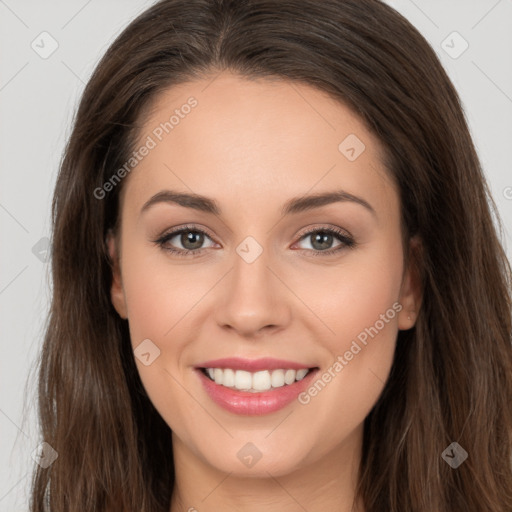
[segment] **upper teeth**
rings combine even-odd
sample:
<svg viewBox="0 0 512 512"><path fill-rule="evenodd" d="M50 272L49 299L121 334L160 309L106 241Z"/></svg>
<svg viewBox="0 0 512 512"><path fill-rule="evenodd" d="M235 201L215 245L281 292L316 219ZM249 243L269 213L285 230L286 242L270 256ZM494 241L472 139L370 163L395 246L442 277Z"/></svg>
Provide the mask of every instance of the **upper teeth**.
<svg viewBox="0 0 512 512"><path fill-rule="evenodd" d="M217 384L227 387L235 388L239 390L254 392L265 391L272 388L276 388L291 384L304 378L310 369L299 369L301 370L287 369L265 370L252 373L247 371L241 370L214 368L207 368L206 370L211 379Z"/></svg>

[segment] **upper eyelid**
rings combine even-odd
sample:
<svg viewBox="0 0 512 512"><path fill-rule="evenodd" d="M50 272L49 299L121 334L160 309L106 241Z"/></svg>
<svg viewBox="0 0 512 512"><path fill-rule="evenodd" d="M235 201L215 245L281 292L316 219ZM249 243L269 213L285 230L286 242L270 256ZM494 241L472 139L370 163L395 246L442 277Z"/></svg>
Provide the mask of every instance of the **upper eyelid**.
<svg viewBox="0 0 512 512"><path fill-rule="evenodd" d="M175 229L171 229L170 231L164 233L157 238L161 239L164 238L173 237L183 232L194 231L203 233L207 236L213 240L216 239L204 228L197 227L191 226L182 226L184 227L179 227Z"/></svg>
<svg viewBox="0 0 512 512"><path fill-rule="evenodd" d="M337 231L341 231L348 237L352 237L350 232L344 228L337 226L329 226L325 225L323 226L319 226L307 227L300 231L299 237L301 238L314 232L321 231L332 231L336 233Z"/></svg>

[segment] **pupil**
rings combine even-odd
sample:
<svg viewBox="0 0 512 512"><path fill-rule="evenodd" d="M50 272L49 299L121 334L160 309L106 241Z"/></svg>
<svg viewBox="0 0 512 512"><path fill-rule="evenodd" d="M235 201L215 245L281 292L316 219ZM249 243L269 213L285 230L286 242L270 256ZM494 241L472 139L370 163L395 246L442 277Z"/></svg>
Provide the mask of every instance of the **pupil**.
<svg viewBox="0 0 512 512"><path fill-rule="evenodd" d="M195 249L200 248L203 242L204 235L200 233L189 231L191 232L182 233L181 240L182 245L187 249L191 250ZM190 242L192 246L186 246ZM194 239L196 239L195 241L194 243Z"/></svg>
<svg viewBox="0 0 512 512"><path fill-rule="evenodd" d="M313 244L312 244L315 249L326 249L330 247L332 240L332 235L327 233L321 232L319 232L315 235L313 235ZM319 246L315 246L315 245L318 241L319 242Z"/></svg>

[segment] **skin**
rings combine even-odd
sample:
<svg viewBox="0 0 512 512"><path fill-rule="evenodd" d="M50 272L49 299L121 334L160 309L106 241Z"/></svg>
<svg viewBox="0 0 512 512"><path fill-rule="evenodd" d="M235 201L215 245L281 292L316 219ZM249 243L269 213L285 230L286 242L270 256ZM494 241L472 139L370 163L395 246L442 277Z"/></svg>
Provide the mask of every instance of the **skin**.
<svg viewBox="0 0 512 512"><path fill-rule="evenodd" d="M174 86L157 97L140 130L140 144L192 95L199 103L144 157L123 183L120 233L107 239L114 266L111 299L120 317L128 319L133 349L148 338L160 349L160 355L148 366L135 359L143 383L152 402L172 430L176 475L171 512L190 511L340 511L363 510L362 505L352 508L362 445L363 421L377 400L389 375L398 330L413 327L420 302L419 280L412 267L403 268L399 193L381 161L382 150L379 141L347 107L313 87L275 80L248 80L225 71L215 77ZM205 360L234 356L253 359L267 356L292 360L325 372L361 333L397 302L403 307L306 406L295 401L280 411L258 417L234 415L211 402L193 368ZM342 189L366 200L375 209L375 215L356 202L338 202L287 216L280 214L283 203L295 196ZM187 223L208 232L198 256L177 257L153 242L160 236ZM157 203L140 215L141 208L150 197L164 189L198 193L217 200L222 212L219 216L170 203ZM350 234L358 244L325 257L311 235L303 237L305 230L337 227ZM365 150L352 163L337 148L350 133L365 143ZM249 235L264 248L260 256L249 265L235 249ZM261 452L261 459L249 469L236 454L249 441ZM178 235L165 245L180 249L195 247ZM343 244L334 237L328 249Z"/></svg>

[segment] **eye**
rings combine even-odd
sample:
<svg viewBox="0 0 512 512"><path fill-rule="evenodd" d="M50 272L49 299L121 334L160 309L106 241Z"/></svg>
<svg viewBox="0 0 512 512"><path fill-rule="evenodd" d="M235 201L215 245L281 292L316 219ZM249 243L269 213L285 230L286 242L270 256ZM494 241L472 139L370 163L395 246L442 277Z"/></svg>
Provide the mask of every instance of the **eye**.
<svg viewBox="0 0 512 512"><path fill-rule="evenodd" d="M310 240L311 251L308 248L308 252L312 251L312 255L329 255L344 249L345 248L353 248L356 244L353 238L347 233L337 228L319 228L308 231L301 236L300 240ZM332 248L332 244L337 239L340 243Z"/></svg>
<svg viewBox="0 0 512 512"><path fill-rule="evenodd" d="M177 256L195 256L199 255L209 247L203 247L206 238L214 242L207 232L194 226L185 226L165 234L154 242L165 250ZM355 240L347 233L338 228L331 228L323 227L307 231L302 234L299 240L300 241L309 239L311 248L304 249L310 254L316 256L321 255L326 256L340 251L346 248L352 248L356 246ZM337 239L339 243L332 248L332 245ZM182 248L176 247L176 244L180 244Z"/></svg>
<svg viewBox="0 0 512 512"><path fill-rule="evenodd" d="M196 255L202 252L204 248L201 246L204 244L205 238L212 239L205 231L192 226L186 226L170 232L164 235L154 242L164 249L178 256L186 256L190 254ZM174 247L176 243L180 244L184 249ZM172 242L175 238L176 240Z"/></svg>

